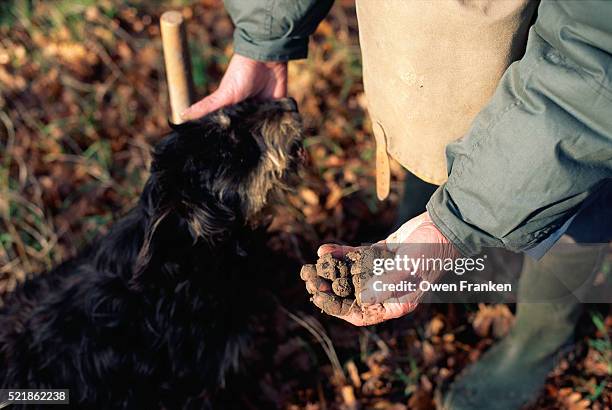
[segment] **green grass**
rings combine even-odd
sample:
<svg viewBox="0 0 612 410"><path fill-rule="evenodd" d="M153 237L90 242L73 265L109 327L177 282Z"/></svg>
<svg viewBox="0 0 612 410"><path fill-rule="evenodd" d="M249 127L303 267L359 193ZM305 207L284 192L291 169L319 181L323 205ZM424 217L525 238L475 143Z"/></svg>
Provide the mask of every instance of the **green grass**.
<svg viewBox="0 0 612 410"><path fill-rule="evenodd" d="M609 331L605 325L604 318L599 312L591 312L591 318L598 331L602 334L602 338L593 338L588 341L589 346L596 350L607 364L607 368L608 376L612 376L612 341L610 337Z"/></svg>

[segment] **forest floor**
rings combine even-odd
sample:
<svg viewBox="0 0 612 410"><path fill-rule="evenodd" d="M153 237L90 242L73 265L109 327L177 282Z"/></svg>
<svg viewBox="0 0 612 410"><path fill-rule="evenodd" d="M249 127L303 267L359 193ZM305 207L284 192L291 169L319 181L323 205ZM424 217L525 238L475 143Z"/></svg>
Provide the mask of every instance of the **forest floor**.
<svg viewBox="0 0 612 410"><path fill-rule="evenodd" d="M104 232L114 220L134 204L146 178L150 147L167 131L168 102L158 22L160 13L170 8L179 8L188 19L194 78L200 97L215 89L231 54L232 25L220 1L142 1L94 0L14 1L0 3L0 297L31 273L43 271L74 254L87 241ZM294 305L286 305L285 327L293 329L290 337L277 339L268 375L259 381L260 393L283 409L322 409L349 408L356 403L366 409L433 409L435 387L450 380L508 331L512 322L514 305L424 305L408 317L371 328L356 328L321 313L308 304L305 291ZM297 265L313 262L317 245L327 242L358 244L383 238L393 227L403 179L401 167L393 163L391 195L385 202L377 201L374 186L374 144L365 110L356 19L353 1L339 0L312 38L309 59L290 63L290 95L297 100L304 119L309 158L300 184L284 206L279 209L271 228L270 246L293 257ZM532 408L601 409L612 408L612 319L609 306L588 305L578 328L576 345L549 375L544 392ZM298 270L286 273L294 288L301 287ZM610 275L612 258L608 258L600 273Z"/></svg>

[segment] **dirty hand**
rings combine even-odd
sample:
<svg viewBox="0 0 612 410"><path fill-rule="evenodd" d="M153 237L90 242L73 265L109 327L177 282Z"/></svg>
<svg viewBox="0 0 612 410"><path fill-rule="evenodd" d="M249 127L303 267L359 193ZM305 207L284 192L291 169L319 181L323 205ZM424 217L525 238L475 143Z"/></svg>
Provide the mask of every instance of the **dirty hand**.
<svg viewBox="0 0 612 410"><path fill-rule="evenodd" d="M306 278L306 286L309 292L313 294L312 300L315 305L329 314L345 320L354 325L362 326L375 324L403 316L415 309L423 295L417 284L424 279L430 282L436 282L443 272L432 269L419 268L412 272L408 270L388 270L381 276L371 276L361 290L355 290L356 299L340 298L332 293L330 283L320 278ZM372 246L389 251L396 258L405 259L442 258L456 258L460 256L453 246L434 225L427 211L404 224L385 240ZM415 283L416 290L411 292L385 291L375 291L371 285L377 280L387 284L394 284L406 281ZM318 250L319 256L331 253L334 258L344 258L348 252L365 249L329 244L324 244Z"/></svg>
<svg viewBox="0 0 612 410"><path fill-rule="evenodd" d="M274 99L286 97L287 91L287 62L261 62L238 54L234 54L222 79L218 89L214 92L186 109L181 115L184 120L191 120L199 118L222 107L237 103L249 98L266 99Z"/></svg>

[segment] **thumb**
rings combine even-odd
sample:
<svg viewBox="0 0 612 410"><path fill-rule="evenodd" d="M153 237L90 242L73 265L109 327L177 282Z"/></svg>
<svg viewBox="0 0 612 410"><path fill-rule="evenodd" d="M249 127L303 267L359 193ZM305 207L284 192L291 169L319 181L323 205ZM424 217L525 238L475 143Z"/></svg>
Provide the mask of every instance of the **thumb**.
<svg viewBox="0 0 612 410"><path fill-rule="evenodd" d="M218 90L187 108L181 115L181 116L184 121L197 119L211 112L232 104L236 102L231 95L222 90Z"/></svg>

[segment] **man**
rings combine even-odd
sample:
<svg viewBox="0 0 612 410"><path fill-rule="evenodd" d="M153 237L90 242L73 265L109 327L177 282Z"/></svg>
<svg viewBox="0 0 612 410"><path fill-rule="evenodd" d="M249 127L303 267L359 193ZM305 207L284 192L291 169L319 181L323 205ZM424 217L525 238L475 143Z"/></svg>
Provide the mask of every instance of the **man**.
<svg viewBox="0 0 612 410"><path fill-rule="evenodd" d="M388 192L388 153L410 171L403 207L407 216L425 205L415 198L428 198L427 211L405 223L384 242L397 254L410 253L412 244L440 244L437 258L474 255L489 247L529 253L541 260L526 259L519 283L519 300L536 301L541 295L589 281L603 254L603 246L580 246L576 242L606 242L612 232L610 225L612 157L612 2L503 0L441 1L357 0L365 89L377 147L377 190L381 198ZM246 98L281 98L287 91L287 60L306 58L308 37L331 7L331 0L268 1L258 0L226 0L225 4L235 24L234 54L218 90L186 110L183 117L190 119ZM510 334L454 382L437 403L442 409L516 409L534 398L554 364L555 354L570 341L580 310L579 297L554 303L518 303L516 324ZM409 313L422 296L408 294L357 308L340 317L356 325L374 324ZM322 245L318 254L346 252L335 245ZM322 307L329 294L321 287L313 302ZM422 277L434 282L433 272L417 272ZM571 249L558 244L573 243Z"/></svg>

